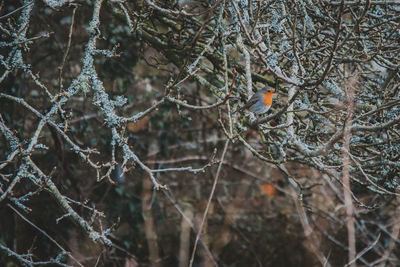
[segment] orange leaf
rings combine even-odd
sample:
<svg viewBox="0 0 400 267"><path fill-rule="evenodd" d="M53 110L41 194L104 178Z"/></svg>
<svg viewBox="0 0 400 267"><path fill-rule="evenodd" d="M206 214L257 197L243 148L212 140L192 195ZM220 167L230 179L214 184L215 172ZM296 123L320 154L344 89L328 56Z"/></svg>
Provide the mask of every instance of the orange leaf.
<svg viewBox="0 0 400 267"><path fill-rule="evenodd" d="M264 193L268 196L274 196L278 194L276 193L278 193L276 188L273 184L269 183L266 183L262 184L262 189Z"/></svg>
<svg viewBox="0 0 400 267"><path fill-rule="evenodd" d="M134 133L139 131L147 129L148 125L148 121L150 120L150 116L145 116L140 120L134 123L135 122L129 122L127 125L127 127L129 131Z"/></svg>

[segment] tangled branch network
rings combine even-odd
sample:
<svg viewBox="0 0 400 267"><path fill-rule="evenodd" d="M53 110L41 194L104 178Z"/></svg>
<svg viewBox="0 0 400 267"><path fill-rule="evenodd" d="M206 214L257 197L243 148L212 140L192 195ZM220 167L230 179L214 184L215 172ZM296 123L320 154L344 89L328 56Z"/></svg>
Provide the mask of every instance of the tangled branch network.
<svg viewBox="0 0 400 267"><path fill-rule="evenodd" d="M122 176L135 169L146 173L155 190L168 190L167 175L173 172L200 173L218 163L213 149L205 152L207 163L189 166L155 167L144 159L151 153L140 148L142 139L133 137L137 125L150 118L156 130L146 129L155 140L163 139L162 133L171 131L182 137L184 126L171 123L183 120L213 125L208 129L226 145L226 158L235 146L249 151L257 158L280 169L301 196L305 185L295 180L285 166L291 163L301 163L319 171L323 180L330 184L334 181L347 189L350 195L346 202L349 207L354 202L367 209L375 209L375 203L364 203L350 187L354 186L383 197L398 197L400 188L400 85L399 81L400 51L400 5L395 1L224 1L125 1L115 0L77 1L25 0L18 3L7 1L1 6L0 27L0 131L3 139L0 145L0 203L9 205L29 215L32 211L27 203L44 192L49 193L64 212L58 220L72 219L93 241L111 247L111 228L103 229L101 221L106 215L80 199L72 200L65 188L72 188L81 175L89 175L94 182L106 181L115 184L114 171L119 168ZM276 88L275 99L267 116L257 116L242 108L247 98L267 85ZM44 264L33 260L32 255L19 254L0 242L0 249L27 265ZM63 257L70 254L62 247L60 255L44 263L64 265ZM372 248L378 255L385 255L386 247L377 245ZM366 244L371 244L377 236L368 236L365 230L362 235ZM145 61L148 69L142 70L134 67L139 60ZM177 130L167 126L168 116L175 116L170 122ZM357 214L349 214L356 217L355 225L361 221ZM69 176L68 183L59 182ZM360 254L357 259L366 263ZM59 22L52 25L52 18Z"/></svg>

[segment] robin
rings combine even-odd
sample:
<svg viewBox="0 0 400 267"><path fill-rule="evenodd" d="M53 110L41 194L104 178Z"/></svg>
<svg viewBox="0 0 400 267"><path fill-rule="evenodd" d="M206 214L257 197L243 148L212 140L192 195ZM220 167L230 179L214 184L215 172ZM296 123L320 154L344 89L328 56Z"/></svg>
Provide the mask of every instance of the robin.
<svg viewBox="0 0 400 267"><path fill-rule="evenodd" d="M251 97L247 102L243 108L247 109L254 113L259 115L262 114L266 113L270 108L272 104L273 94L275 93L275 89L271 87L266 87L266 88L260 91L259 91L253 95Z"/></svg>

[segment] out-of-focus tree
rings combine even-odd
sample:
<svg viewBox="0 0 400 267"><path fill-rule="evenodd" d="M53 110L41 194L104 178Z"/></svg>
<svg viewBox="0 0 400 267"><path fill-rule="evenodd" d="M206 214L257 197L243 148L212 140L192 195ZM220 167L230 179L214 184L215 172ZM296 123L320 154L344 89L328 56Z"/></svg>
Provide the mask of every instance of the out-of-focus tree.
<svg viewBox="0 0 400 267"><path fill-rule="evenodd" d="M220 180L227 176L228 169L257 177L246 163L251 160L279 170L282 176L280 186L262 185L268 195L277 195L276 188L291 198L294 213L298 214L297 224L302 226L310 255L324 265L361 263L369 266L399 263L399 254L396 245L400 227L398 195L400 190L400 91L400 4L396 1L311 1L255 1L161 1L155 0L133 1L112 0L82 1L2 1L0 20L0 130L2 135L0 166L0 208L2 229L15 229L0 235L1 259L14 260L28 266L45 264L86 265L85 261L121 262L128 266L136 266L138 260L146 259L154 266L180 263L192 265L195 259L207 266L228 263L223 252L234 236L231 230L241 216L240 199L214 201ZM268 85L277 89L269 114L257 116L242 108L248 97ZM217 202L226 214L220 234L210 241L202 234ZM154 209L164 210L170 203L182 218L181 230L154 216ZM168 228L180 232L180 245L160 246L159 230ZM17 232L21 221L39 233L40 241L22 245L24 231ZM315 175L304 180L296 174L295 166L309 166ZM204 192L200 178L212 177L211 189ZM329 259L332 245L335 255L348 254L347 259ZM136 236L124 228L127 224L144 233ZM247 250L256 255L256 264L263 265L255 247ZM91 254L78 249L84 243L91 248ZM237 191L244 199L248 186ZM187 189L197 193L193 198L184 194ZM29 246L44 246L35 254ZM172 193L175 189L181 193L178 201ZM198 182L183 181L188 178L199 178ZM190 228L195 233L190 243ZM285 265L296 260L286 259ZM169 257L179 253L179 259ZM100 256L88 259L93 253Z"/></svg>

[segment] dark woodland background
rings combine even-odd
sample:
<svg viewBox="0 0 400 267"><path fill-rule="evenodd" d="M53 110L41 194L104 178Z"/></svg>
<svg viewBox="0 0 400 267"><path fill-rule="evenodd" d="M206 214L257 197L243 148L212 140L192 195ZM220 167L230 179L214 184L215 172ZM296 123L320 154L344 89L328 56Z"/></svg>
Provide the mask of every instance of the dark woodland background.
<svg viewBox="0 0 400 267"><path fill-rule="evenodd" d="M396 266L400 264L399 236L400 226L400 130L400 75L400 4L396 1L317 1L309 0L287 1L236 0L198 1L171 0L105 1L26 0L22 1L1 1L0 9L0 266L8 266L346 266ZM249 96L268 85L276 88L273 105L268 114L256 116L241 108Z"/></svg>

